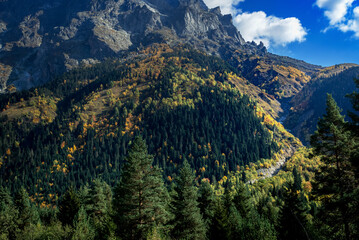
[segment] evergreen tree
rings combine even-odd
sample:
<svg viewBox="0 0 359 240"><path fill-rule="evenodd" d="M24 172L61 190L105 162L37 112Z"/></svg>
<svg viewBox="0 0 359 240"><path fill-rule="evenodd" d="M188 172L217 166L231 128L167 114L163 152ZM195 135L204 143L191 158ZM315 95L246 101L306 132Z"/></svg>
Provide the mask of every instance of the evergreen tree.
<svg viewBox="0 0 359 240"><path fill-rule="evenodd" d="M84 207L81 207L75 217L73 222L74 230L72 235L72 239L75 240L90 240L95 239L95 232L90 224L90 222Z"/></svg>
<svg viewBox="0 0 359 240"><path fill-rule="evenodd" d="M89 191L86 202L87 212L91 220L91 224L94 228L96 233L96 239L107 239L111 234L111 219L110 217L112 209L111 210L112 193L110 187L104 182L99 179L95 179Z"/></svg>
<svg viewBox="0 0 359 240"><path fill-rule="evenodd" d="M280 214L279 227L280 231L280 239L291 239L295 240L310 239L310 235L308 232L308 224L305 217L307 209L307 204L303 202L307 199L303 196L302 197L301 186L298 190L300 176L296 170L295 167L293 171L294 179L294 183L289 183L286 191L283 196L284 200L283 206L281 207Z"/></svg>
<svg viewBox="0 0 359 240"><path fill-rule="evenodd" d="M18 212L15 208L12 198L8 190L2 187L0 187L0 239L15 239L16 237L17 227L16 223L18 216Z"/></svg>
<svg viewBox="0 0 359 240"><path fill-rule="evenodd" d="M59 204L59 219L62 223L64 225L72 225L74 221L74 217L76 216L79 209L81 205L80 199L76 191L73 187L70 187L63 197Z"/></svg>
<svg viewBox="0 0 359 240"><path fill-rule="evenodd" d="M164 186L161 174L160 169L152 166L153 158L147 151L147 147L144 141L141 137L136 137L130 148L121 176L120 183L116 186L113 204L115 212L115 221L117 225L118 232L120 236L126 239L145 239L147 235L155 226L160 231L164 230L164 227L169 218L169 214L167 210L168 198L168 194Z"/></svg>
<svg viewBox="0 0 359 240"><path fill-rule="evenodd" d="M292 186L293 190L296 191L300 191L304 190L302 188L302 179L300 173L298 171L296 165L293 169L292 173L294 178L294 182Z"/></svg>
<svg viewBox="0 0 359 240"><path fill-rule="evenodd" d="M31 204L29 196L27 192L24 187L20 187L22 188L16 193L14 200L15 206L19 214L17 219L18 227L21 230L26 229L24 228L30 226L30 224L35 224L39 221L39 217L37 211Z"/></svg>
<svg viewBox="0 0 359 240"><path fill-rule="evenodd" d="M324 164L320 171L315 177L316 183L314 186L314 193L321 198L323 206L323 211L321 211L321 220L331 226L332 236L337 239L344 237L348 240L352 238L352 222L358 217L354 211L355 199L354 192L356 185L350 157L352 156L352 151L354 143L350 133L346 128L346 123L343 116L340 114L340 110L331 95L327 94L327 101L326 114L319 120L317 130L311 138L311 144L316 155L320 156Z"/></svg>
<svg viewBox="0 0 359 240"><path fill-rule="evenodd" d="M246 187L244 183L242 182L238 182L236 187L235 196L234 194L233 200L234 204L240 215L244 218L246 218L250 211L252 206L251 207L252 204L250 200L250 196Z"/></svg>
<svg viewBox="0 0 359 240"><path fill-rule="evenodd" d="M206 232L205 225L198 206L198 200L197 189L194 185L194 180L195 178L193 172L190 167L189 163L185 159L183 166L180 170L178 178L175 179L177 184L175 188L176 194L172 204L174 217L172 236L175 239L187 239L200 240L206 238Z"/></svg>
<svg viewBox="0 0 359 240"><path fill-rule="evenodd" d="M200 211L201 213L206 226L207 232L208 233L209 233L209 229L212 223L213 219L215 215L216 198L213 190L209 182L207 181L202 181L199 191L199 196L198 200Z"/></svg>
<svg viewBox="0 0 359 240"><path fill-rule="evenodd" d="M357 113L353 112L349 112L349 115L352 120L351 128L355 133L358 137L359 135L359 116ZM355 111L359 111L359 93L355 91L356 92L351 93L346 96L350 98L352 105L352 106ZM354 80L355 83L357 88L359 88L359 78L355 79Z"/></svg>

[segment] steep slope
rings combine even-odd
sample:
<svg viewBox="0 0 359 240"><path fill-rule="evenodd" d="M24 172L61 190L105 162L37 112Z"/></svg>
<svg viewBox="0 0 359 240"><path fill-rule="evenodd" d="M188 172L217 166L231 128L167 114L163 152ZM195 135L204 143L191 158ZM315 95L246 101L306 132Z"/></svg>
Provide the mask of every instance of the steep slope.
<svg viewBox="0 0 359 240"><path fill-rule="evenodd" d="M254 84L273 96L278 99L282 99L290 98L297 94L312 78L322 67L313 65L287 57L283 57L272 54L269 53L262 57L254 56L247 59L242 65L243 71L243 75Z"/></svg>
<svg viewBox="0 0 359 240"><path fill-rule="evenodd" d="M342 64L323 69L314 76L312 81L303 88L291 101L291 107L290 112L284 123L287 128L291 130L293 134L301 139L304 143L308 144L309 142L310 136L316 129L318 118L322 116L325 112L326 93L331 93L337 102L339 107L343 109L343 114L347 115L348 110L353 110L349 99L345 97L348 94L354 92L355 86L353 79L359 77L359 66L354 64Z"/></svg>
<svg viewBox="0 0 359 240"><path fill-rule="evenodd" d="M219 55L224 45L226 49L241 49L245 42L232 23L230 15L223 16L218 8L209 10L201 0L140 0L110 1L88 0L67 0L49 1L39 0L28 2L30 1L0 1L0 63L12 67L12 74L2 79L3 84L5 80L21 89L39 85L49 80L54 74L58 74L77 66L89 64L104 60L107 57L124 57L127 51L140 48L149 44L166 42L171 44L188 43L197 48L212 54ZM244 47L248 50L256 50L256 45Z"/></svg>
<svg viewBox="0 0 359 240"><path fill-rule="evenodd" d="M0 165L1 183L15 191L22 185L28 186L31 196L38 201L56 202L56 194L61 194L69 184L82 184L90 181L96 177L100 177L113 184L119 175L128 144L132 137L141 133L146 140L150 151L155 157L155 163L164 169L164 175L170 183L183 159L187 159L195 170L197 178L208 178L212 182L224 178L231 172L246 172L246 178L257 177L256 169L265 165L269 167L286 154L290 154L293 149L302 144L248 97L242 94L236 84L241 81L249 82L240 78L238 70L219 58L209 56L189 48L181 47L172 49L166 45L155 45L142 52L139 56L123 63L115 60L109 60L104 63L71 71L43 87L1 96L0 105L3 110L1 114L0 141ZM253 95L260 98L254 90Z"/></svg>
<svg viewBox="0 0 359 240"><path fill-rule="evenodd" d="M263 88L274 97L278 98L291 96L307 82L309 76L321 68L293 59L269 54L263 44L250 43L245 41L232 23L232 17L228 15L222 15L219 8L208 9L202 0L101 0L60 0L54 1L38 0L32 1L18 0L16 1L0 1L0 66L6 67L7 71L0 75L0 91L4 91L8 85L13 85L18 89L25 89L43 84L61 73L79 66L97 63L107 58L117 57L123 59L127 58L129 52L139 50L154 43L166 43L172 46L179 44L188 44L193 47L209 54L219 56L241 70L243 75L257 86Z"/></svg>

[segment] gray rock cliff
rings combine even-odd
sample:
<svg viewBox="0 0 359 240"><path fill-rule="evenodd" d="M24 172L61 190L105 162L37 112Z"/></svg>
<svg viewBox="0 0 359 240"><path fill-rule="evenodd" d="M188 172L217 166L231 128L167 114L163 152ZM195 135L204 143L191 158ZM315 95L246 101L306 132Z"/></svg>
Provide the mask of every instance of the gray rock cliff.
<svg viewBox="0 0 359 240"><path fill-rule="evenodd" d="M206 52L223 57L238 49L249 52L263 51L263 46L259 47L255 44L246 43L232 23L232 18L228 15L223 16L219 8L208 9L202 0L53 0L18 0L6 1L0 1L0 64L11 68L11 75L7 74L2 80L4 86L13 84L19 89L24 89L47 82L51 77L78 66L82 63L94 63L109 57L120 57L125 53L153 43L166 43L171 44L186 43Z"/></svg>

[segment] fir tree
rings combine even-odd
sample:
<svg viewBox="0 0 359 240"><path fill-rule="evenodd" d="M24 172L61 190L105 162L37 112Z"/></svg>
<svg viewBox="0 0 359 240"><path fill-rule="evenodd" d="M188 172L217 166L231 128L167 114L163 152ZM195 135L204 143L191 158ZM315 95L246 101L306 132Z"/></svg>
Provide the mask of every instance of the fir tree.
<svg viewBox="0 0 359 240"><path fill-rule="evenodd" d="M15 206L19 214L18 217L18 228L22 230L26 227L30 226L30 224L35 224L39 221L39 217L37 211L31 204L29 196L26 190L22 187L17 193L15 196L14 200Z"/></svg>
<svg viewBox="0 0 359 240"><path fill-rule="evenodd" d="M350 133L346 128L346 123L337 105L332 96L328 94L327 101L326 114L319 120L317 130L311 138L311 144L315 154L321 157L321 160L325 163L315 178L316 182L314 189L314 193L321 197L323 205L323 211L321 211L321 219L326 223L331 226L332 235L336 238L340 238L344 235L347 240L352 239L352 226L351 222L357 217L353 211L354 210L355 198L353 194L356 187L353 170L351 166L351 161L352 151L354 143Z"/></svg>
<svg viewBox="0 0 359 240"><path fill-rule="evenodd" d="M7 190L2 187L0 187L0 239L15 239L16 237L17 227L16 223L18 216L18 212L15 208L13 201L8 190Z"/></svg>
<svg viewBox="0 0 359 240"><path fill-rule="evenodd" d="M76 240L88 240L95 239L95 232L90 224L90 222L84 207L81 207L75 217L74 220L73 224L74 228L73 232L72 237L71 239Z"/></svg>
<svg viewBox="0 0 359 240"><path fill-rule="evenodd" d="M198 199L200 211L203 217L206 226L207 232L207 233L210 231L208 231L212 223L215 213L216 200L214 192L209 182L207 181L202 181L199 191L199 197Z"/></svg>
<svg viewBox="0 0 359 240"><path fill-rule="evenodd" d="M76 216L79 209L81 205L80 199L76 191L73 187L70 187L63 197L59 204L59 219L62 223L64 225L72 225L74 221L74 217Z"/></svg>
<svg viewBox="0 0 359 240"><path fill-rule="evenodd" d="M155 226L157 230L162 231L169 218L169 214L167 210L168 198L168 194L164 186L161 174L160 169L152 166L153 158L147 151L147 147L144 141L141 137L136 137L130 148L121 176L120 183L116 186L113 204L115 212L115 221L117 225L118 232L120 236L126 239L144 239Z"/></svg>
<svg viewBox="0 0 359 240"><path fill-rule="evenodd" d="M174 217L174 221L173 225L172 236L175 239L189 239L198 240L205 239L206 233L205 225L198 206L198 200L197 189L194 185L194 180L195 178L193 172L190 167L189 163L185 159L183 166L180 170L178 178L176 180L177 184L175 188L176 194L172 204Z"/></svg>
<svg viewBox="0 0 359 240"><path fill-rule="evenodd" d="M307 221L305 217L306 216L307 206L306 199L303 195L301 185L299 185L300 180L300 175L294 167L293 173L294 179L294 183L288 183L286 188L287 190L284 194L283 198L284 202L281 208L280 213L279 225L280 231L280 239L294 239L292 240L310 239L310 235L308 232L308 225Z"/></svg>
<svg viewBox="0 0 359 240"><path fill-rule="evenodd" d="M89 191L86 202L87 212L91 220L91 224L94 228L96 233L96 239L107 239L111 234L111 220L112 202L111 204L112 198L112 193L109 185L99 179L95 179Z"/></svg>

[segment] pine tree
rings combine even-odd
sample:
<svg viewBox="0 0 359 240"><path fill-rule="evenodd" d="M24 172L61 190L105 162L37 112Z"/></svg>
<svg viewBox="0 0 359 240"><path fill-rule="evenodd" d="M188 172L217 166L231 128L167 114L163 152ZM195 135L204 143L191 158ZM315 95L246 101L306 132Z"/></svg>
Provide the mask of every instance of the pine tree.
<svg viewBox="0 0 359 240"><path fill-rule="evenodd" d="M63 197L59 204L59 219L65 227L65 225L72 225L74 221L74 217L76 216L78 211L80 208L81 204L80 199L76 191L73 187L70 187Z"/></svg>
<svg viewBox="0 0 359 240"><path fill-rule="evenodd" d="M199 197L198 199L200 211L203 217L206 226L207 232L211 225L215 214L216 198L213 190L209 182L204 180L201 184L199 191Z"/></svg>
<svg viewBox="0 0 359 240"><path fill-rule="evenodd" d="M16 223L18 216L18 211L15 209L13 201L8 190L3 188L4 187L0 187L0 239L16 239L17 226Z"/></svg>
<svg viewBox="0 0 359 240"><path fill-rule="evenodd" d="M356 218L353 207L355 200L353 193L356 186L353 170L351 166L351 161L352 151L354 143L350 133L346 128L346 123L343 116L340 114L340 110L331 95L328 94L327 101L326 114L319 120L317 130L311 138L311 143L314 154L318 155L325 164L315 176L316 183L313 189L315 194L321 197L323 205L323 211L321 211L321 219L331 227L333 236L337 238L344 236L347 240L352 239L352 226L351 222Z"/></svg>
<svg viewBox="0 0 359 240"><path fill-rule="evenodd" d="M358 114L353 112L349 112L349 115L353 122L351 126L356 135L359 136L359 116ZM359 111L359 93L355 91L355 92L352 93L347 95L350 99L354 110ZM354 80L357 88L359 88L359 78L355 79Z"/></svg>
<svg viewBox="0 0 359 240"><path fill-rule="evenodd" d="M30 199L28 194L24 187L22 187L17 193L15 196L14 200L15 206L19 214L18 217L18 228L21 230L26 229L24 228L30 226L30 224L35 224L39 221L39 217L37 211L31 205Z"/></svg>
<svg viewBox="0 0 359 240"><path fill-rule="evenodd" d="M115 212L115 220L119 235L125 239L145 239L147 235L155 226L157 230L162 231L169 218L169 214L167 210L168 200L168 194L164 186L161 174L160 169L152 166L153 158L147 151L147 147L144 141L141 137L136 137L130 148L121 176L120 183L116 186L113 204Z"/></svg>
<svg viewBox="0 0 359 240"><path fill-rule="evenodd" d="M308 230L308 223L305 217L307 209L306 199L303 195L301 185L299 184L301 181L300 175L294 167L293 173L294 179L294 183L288 183L286 187L287 191L285 192L283 197L284 203L280 210L279 229L280 227L280 239L294 239L292 240L299 239L297 240L306 239L311 239Z"/></svg>
<svg viewBox="0 0 359 240"><path fill-rule="evenodd" d="M91 224L94 228L96 233L96 239L107 239L111 234L111 219L110 217L112 209L112 193L110 188L108 184L99 179L95 179L89 191L86 202L87 212L91 220Z"/></svg>
<svg viewBox="0 0 359 240"><path fill-rule="evenodd" d="M177 184L175 188L176 194L174 198L172 206L173 208L174 220L172 234L173 239L189 239L198 240L205 239L206 233L205 225L202 218L198 204L198 200L197 189L194 185L194 180L195 178L193 172L190 167L189 163L185 159L183 166L180 170L178 178L176 180Z"/></svg>
<svg viewBox="0 0 359 240"><path fill-rule="evenodd" d="M300 173L298 171L296 165L293 169L292 173L294 178L294 182L292 186L294 191L300 191L304 190L302 188L302 179Z"/></svg>
<svg viewBox="0 0 359 240"><path fill-rule="evenodd" d="M76 240L88 240L95 239L95 232L90 224L90 221L88 217L84 207L81 207L75 217L73 222L74 230L71 239Z"/></svg>

